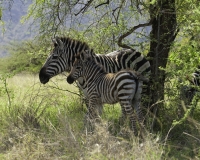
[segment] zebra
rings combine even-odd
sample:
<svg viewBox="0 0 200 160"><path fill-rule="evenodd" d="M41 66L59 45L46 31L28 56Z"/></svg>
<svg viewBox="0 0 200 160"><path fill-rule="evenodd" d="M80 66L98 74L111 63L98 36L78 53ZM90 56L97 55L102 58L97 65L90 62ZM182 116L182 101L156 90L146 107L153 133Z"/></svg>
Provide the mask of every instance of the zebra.
<svg viewBox="0 0 200 160"><path fill-rule="evenodd" d="M119 102L121 106L123 114L121 115L129 116L131 127L136 136L137 134L136 126L138 118L140 124L144 123L143 122L143 118L140 107L139 103L141 98L141 89L137 87L140 81L149 81L137 73L131 70L122 70L116 73L108 73L96 62L94 57L93 50L86 50L77 55L72 69L67 78L67 83L72 84L76 80L81 77L84 79L87 87L87 97L89 101L88 112L88 116L89 120L93 120L97 118L98 119L102 112L102 106L104 103L113 104ZM137 113L135 117L134 108Z"/></svg>
<svg viewBox="0 0 200 160"><path fill-rule="evenodd" d="M189 77L187 76L188 81L189 79L190 85L186 86L184 86L185 90L184 92L186 99L187 97L187 100L189 105L192 101L196 93L199 92L198 86L199 88L200 84L200 66L198 66L195 71L195 72L192 73L191 77Z"/></svg>
<svg viewBox="0 0 200 160"><path fill-rule="evenodd" d="M52 39L52 40L54 47L52 51L48 57L46 61L40 70L39 75L40 83L45 84L53 77L63 72L70 72L71 68L73 67L73 63L75 60L75 56L85 50L91 50L89 46L89 45L84 42L67 37L56 37ZM123 69L126 69L135 70L144 77L149 78L151 71L150 64L148 60L139 52L133 49L123 49L116 51L106 54L94 54L94 57L95 61L103 66L106 72L113 73L117 72ZM86 84L83 78L81 76L78 80L77 78L77 83L79 87L83 92L84 96L87 97L87 91ZM139 84L138 88L142 88L143 84L142 80ZM87 103L87 98L86 101Z"/></svg>
<svg viewBox="0 0 200 160"><path fill-rule="evenodd" d="M193 79L192 77L191 84L193 84L195 86L200 86L200 66L198 66L194 73L192 75Z"/></svg>
<svg viewBox="0 0 200 160"><path fill-rule="evenodd" d="M88 45L84 42L67 37L57 37L52 39L53 45L54 43L54 48L48 57L46 61L40 70L39 75L40 83L45 84L53 77L63 72L70 72L71 68L72 68L75 57L78 53L84 50L88 50L90 49ZM136 70L138 73L148 78L149 78L150 74L151 74L151 70L149 61L139 52L138 52L133 49L120 49L122 50L115 51L104 55L102 54L95 54L94 56L95 60L103 66L107 72L112 73L118 72L119 70L126 69ZM83 91L84 93L85 89L84 80L81 78L77 80L79 86Z"/></svg>

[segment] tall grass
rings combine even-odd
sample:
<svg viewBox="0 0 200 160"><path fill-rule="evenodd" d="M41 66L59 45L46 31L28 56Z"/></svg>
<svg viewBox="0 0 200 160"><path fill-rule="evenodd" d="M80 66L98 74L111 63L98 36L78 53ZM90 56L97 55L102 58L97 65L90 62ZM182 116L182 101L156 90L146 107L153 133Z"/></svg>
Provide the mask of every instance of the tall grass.
<svg viewBox="0 0 200 160"><path fill-rule="evenodd" d="M146 136L142 141L137 137L133 136L128 126L118 126L118 120L120 113L120 105L110 106L106 104L102 118L102 122L96 125L95 132L92 134L86 132L83 122L86 110L78 94L78 90L75 86L67 84L64 76L58 76L54 78L47 85L41 85L38 79L38 75L19 74L7 80L6 90L4 83L0 84L0 89L1 93L0 100L0 158L3 159L45 159L49 160L62 159L137 159L145 160L168 159L176 159L179 157L186 159L192 157L197 159L200 155L198 144L199 142L198 135L193 135L199 133L199 122L191 118L191 123L195 124L192 129L196 132L180 132L178 126L167 134L158 133L156 134L151 134L147 131ZM174 140L174 136L181 138L180 133L182 133L182 137L187 137L188 141L194 143L186 147L187 142L184 140L180 139ZM177 156L177 151L184 151ZM176 135L173 131L177 131ZM77 93L74 94L69 92Z"/></svg>

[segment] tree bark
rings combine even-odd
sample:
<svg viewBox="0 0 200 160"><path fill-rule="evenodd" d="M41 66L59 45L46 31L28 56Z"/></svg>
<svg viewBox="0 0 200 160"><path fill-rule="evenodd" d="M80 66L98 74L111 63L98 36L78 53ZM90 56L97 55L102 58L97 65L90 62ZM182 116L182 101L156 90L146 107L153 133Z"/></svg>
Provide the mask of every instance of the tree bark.
<svg viewBox="0 0 200 160"><path fill-rule="evenodd" d="M177 33L176 28L176 19L175 0L158 0L156 5L151 5L150 8L150 15L152 20L153 18L152 26L152 30L150 34L150 40L151 38L150 47L150 51L147 56L148 56L150 61L152 72L150 80L150 83L148 91L149 91L148 95L150 95L150 103L149 101L151 112L152 110L155 116L158 111L159 111L161 107L163 107L164 94L164 90L165 76L166 78L165 72L166 71L161 68L166 68L170 48L175 38ZM155 118L154 117L151 128L153 129L155 124L154 122Z"/></svg>

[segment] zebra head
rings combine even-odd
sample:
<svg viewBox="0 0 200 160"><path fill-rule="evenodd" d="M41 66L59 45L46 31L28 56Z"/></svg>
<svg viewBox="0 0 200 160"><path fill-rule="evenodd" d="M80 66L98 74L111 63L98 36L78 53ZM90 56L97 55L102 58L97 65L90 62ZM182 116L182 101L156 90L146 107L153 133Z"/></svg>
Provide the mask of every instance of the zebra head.
<svg viewBox="0 0 200 160"><path fill-rule="evenodd" d="M54 39L52 39L53 45L54 43L54 48L47 59L45 63L41 69L39 73L39 76L40 82L44 84L48 82L50 78L51 78L60 73L66 70L66 60L65 55L66 49L62 40L57 37Z"/></svg>
<svg viewBox="0 0 200 160"><path fill-rule="evenodd" d="M86 50L77 55L72 68L70 73L69 74L67 78L67 82L70 84L71 84L80 77L83 77L85 73L85 67L87 64L87 62L92 60L93 58L93 50Z"/></svg>
<svg viewBox="0 0 200 160"><path fill-rule="evenodd" d="M52 39L54 46L54 48L41 69L39 75L40 82L44 84L48 82L50 78L51 78L65 71L70 72L71 69L76 55L84 50L90 49L89 48L89 46L85 43L78 40L70 39L72 38L61 37L57 37L53 39Z"/></svg>

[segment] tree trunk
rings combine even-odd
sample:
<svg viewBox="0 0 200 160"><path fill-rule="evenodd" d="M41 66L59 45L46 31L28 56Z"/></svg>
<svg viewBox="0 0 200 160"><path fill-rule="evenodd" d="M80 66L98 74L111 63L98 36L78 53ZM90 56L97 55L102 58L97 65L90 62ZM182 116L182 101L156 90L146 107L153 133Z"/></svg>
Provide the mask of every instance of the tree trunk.
<svg viewBox="0 0 200 160"><path fill-rule="evenodd" d="M147 56L149 57L150 63L152 68L152 72L149 89L150 101L150 106L151 112L152 110L155 116L158 112L161 106L162 108L163 106L164 94L165 72L162 68L166 68L166 66L170 49L170 47L172 44L176 36L176 19L175 0L158 0L158 5L157 3L156 7L152 5L150 7L150 15L153 20L152 25L152 30L150 36L151 41L150 44L150 51ZM154 117L153 122L151 127L153 130L154 126L154 123L155 119Z"/></svg>

